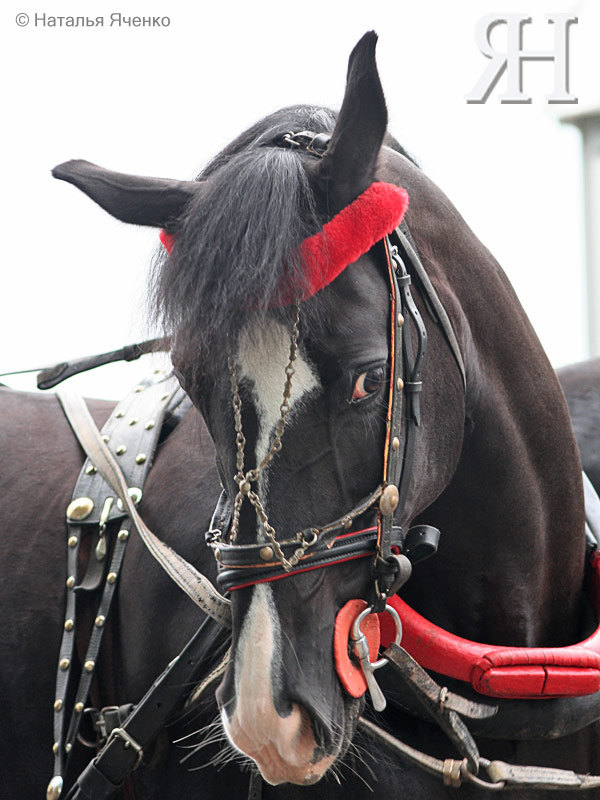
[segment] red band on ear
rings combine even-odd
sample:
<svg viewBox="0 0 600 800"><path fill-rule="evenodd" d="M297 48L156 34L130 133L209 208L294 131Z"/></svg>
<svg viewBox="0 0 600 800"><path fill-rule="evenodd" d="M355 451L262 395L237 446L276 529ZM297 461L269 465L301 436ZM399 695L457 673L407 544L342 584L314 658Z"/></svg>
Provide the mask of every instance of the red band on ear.
<svg viewBox="0 0 600 800"><path fill-rule="evenodd" d="M299 248L299 253L306 266L306 287L300 300L305 300L328 285L350 264L354 262L399 225L407 210L409 201L408 194L403 188L384 182L375 182L324 226L320 232L305 240Z"/></svg>
<svg viewBox="0 0 600 800"><path fill-rule="evenodd" d="M174 243L175 239L174 235L169 233L165 230L161 229L159 236L161 242L169 254L171 253Z"/></svg>

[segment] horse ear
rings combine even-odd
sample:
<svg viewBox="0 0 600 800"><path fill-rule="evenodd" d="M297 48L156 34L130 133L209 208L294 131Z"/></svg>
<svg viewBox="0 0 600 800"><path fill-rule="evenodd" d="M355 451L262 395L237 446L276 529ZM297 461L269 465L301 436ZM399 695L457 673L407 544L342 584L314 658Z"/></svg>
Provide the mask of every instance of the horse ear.
<svg viewBox="0 0 600 800"><path fill-rule="evenodd" d="M378 37L373 30L363 36L354 48L349 59L345 94L332 137L325 155L321 162L319 171L325 183L330 213L335 214L351 202L373 182L376 161L387 127L387 111L383 92L376 65L375 50Z"/></svg>
<svg viewBox="0 0 600 800"><path fill-rule="evenodd" d="M52 175L56 178L73 184L113 216L126 223L157 227L172 230L187 203L203 186L199 182L136 176L111 171L84 160L71 160L59 165L52 170Z"/></svg>

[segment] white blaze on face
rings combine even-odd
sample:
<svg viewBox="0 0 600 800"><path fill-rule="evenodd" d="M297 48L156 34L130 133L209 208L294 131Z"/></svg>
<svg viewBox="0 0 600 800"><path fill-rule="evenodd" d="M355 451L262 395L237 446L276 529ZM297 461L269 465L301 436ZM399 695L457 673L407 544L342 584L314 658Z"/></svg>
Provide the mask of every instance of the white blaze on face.
<svg viewBox="0 0 600 800"><path fill-rule="evenodd" d="M255 407L259 422L259 434L256 451L257 464L261 461L268 451L272 434L281 414L280 410L286 378L285 369L289 361L291 331L275 320L267 319L263 325L246 328L241 334L238 347L238 361L241 377L249 382ZM310 393L320 388L320 382L314 370L298 348L294 369L288 421L293 414L293 407Z"/></svg>
<svg viewBox="0 0 600 800"><path fill-rule="evenodd" d="M266 584L259 584L253 588L253 596L237 646L234 681L236 694L235 709L230 718L224 708L221 714L226 733L236 748L254 760L258 766L264 779L272 785L288 782L304 785L317 782L336 759L334 754L315 762L316 743L307 713L296 703L292 703L285 716L280 716L275 706L272 680L274 670L281 670L281 633L271 588Z"/></svg>
<svg viewBox="0 0 600 800"><path fill-rule="evenodd" d="M255 760L265 780L273 784L285 782L311 783L319 779L336 757L331 756L313 764L316 745L307 713L295 702L284 718L278 714L274 701L273 679L283 668L281 661L281 629L271 587L266 584L259 584L252 588L252 598L238 641L235 666L235 707L231 718L223 709L222 716L225 729L234 746ZM248 382L258 420L259 430L256 448L256 464L260 463L269 449L274 429L280 417L291 339L290 330L274 320L267 320L263 326L246 329L240 337L237 356L241 378ZM299 402L321 387L314 370L298 348L286 426ZM257 487L263 503L267 508L267 484L263 473Z"/></svg>

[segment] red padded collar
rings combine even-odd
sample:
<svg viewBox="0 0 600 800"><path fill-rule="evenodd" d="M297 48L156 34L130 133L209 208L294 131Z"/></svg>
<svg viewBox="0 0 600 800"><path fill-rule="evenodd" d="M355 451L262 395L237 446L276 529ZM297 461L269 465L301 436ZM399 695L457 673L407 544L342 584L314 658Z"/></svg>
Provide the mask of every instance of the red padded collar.
<svg viewBox="0 0 600 800"><path fill-rule="evenodd" d="M600 690L600 623L594 633L582 642L565 647L537 648L495 646L467 640L442 629L425 619L396 595L387 600L397 611L402 621L403 630L402 645L424 668L471 684L480 693L494 697L507 698L542 698L591 694ZM591 599L600 621L600 553L595 553L591 560ZM382 646L386 647L396 636L388 614L380 616Z"/></svg>

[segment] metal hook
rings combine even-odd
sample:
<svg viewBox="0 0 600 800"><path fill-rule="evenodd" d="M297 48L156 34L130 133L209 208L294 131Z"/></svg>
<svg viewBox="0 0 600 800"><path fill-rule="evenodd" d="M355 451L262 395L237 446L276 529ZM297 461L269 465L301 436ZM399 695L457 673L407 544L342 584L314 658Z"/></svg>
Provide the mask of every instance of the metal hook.
<svg viewBox="0 0 600 800"><path fill-rule="evenodd" d="M366 636L360 628L362 620L373 612L373 606L367 606L356 618L352 627L351 638L365 678L374 709L379 712L383 711L386 706L386 700L374 676L374 671L388 664L388 659L384 657L374 662L369 661L369 644ZM386 605L384 610L390 614L396 626L396 636L393 642L399 646L402 638L402 624L397 612L391 605Z"/></svg>

